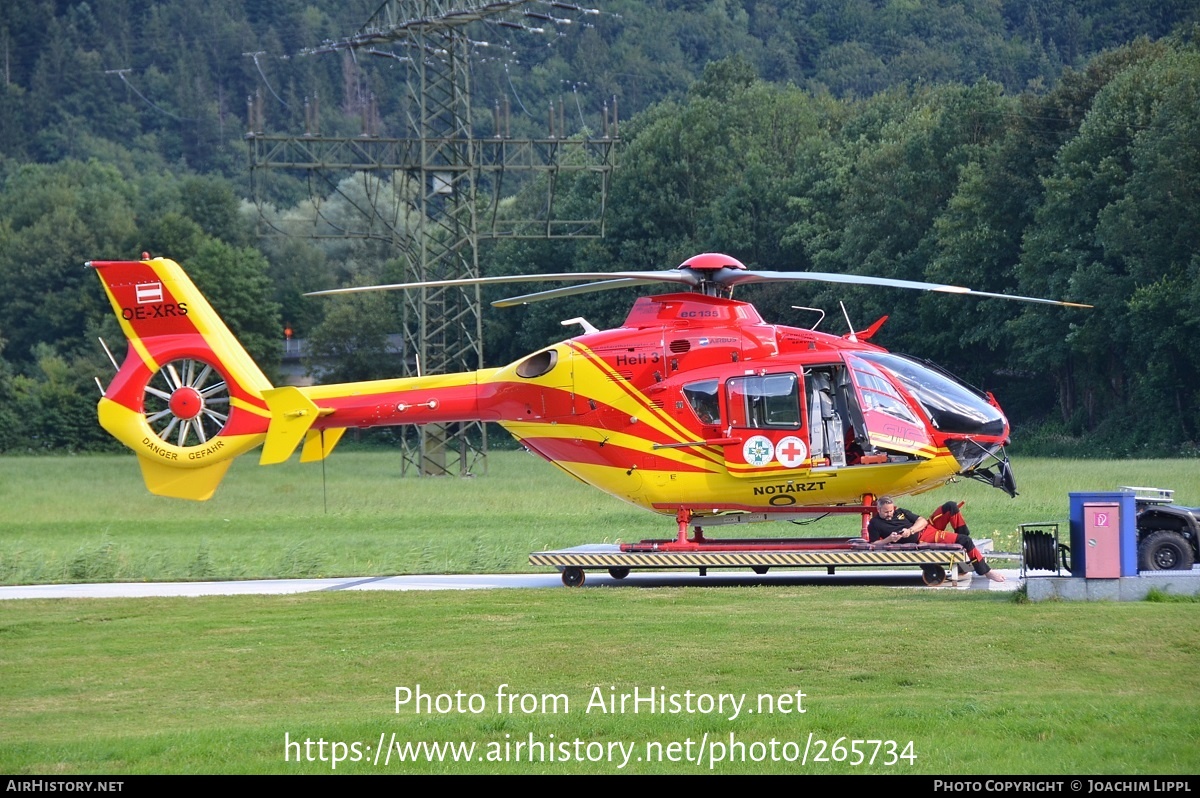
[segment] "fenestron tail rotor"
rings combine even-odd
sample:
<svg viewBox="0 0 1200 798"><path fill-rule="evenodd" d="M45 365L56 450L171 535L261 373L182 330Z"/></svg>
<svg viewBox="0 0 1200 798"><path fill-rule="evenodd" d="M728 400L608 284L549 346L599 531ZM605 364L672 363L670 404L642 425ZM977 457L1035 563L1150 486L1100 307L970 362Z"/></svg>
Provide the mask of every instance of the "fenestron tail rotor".
<svg viewBox="0 0 1200 798"><path fill-rule="evenodd" d="M494 301L493 306L506 307L611 289L666 283L684 286L696 292L714 296L729 296L736 286L776 282L813 282L898 288L1080 308L1092 308L1089 304L975 290L962 286L870 276L818 272L752 271L735 258L719 253L705 253L690 258L674 270L595 272L513 275L355 287L312 292L308 296L332 295L373 291L531 282L556 282L581 281L585 284L541 291Z"/></svg>
<svg viewBox="0 0 1200 798"><path fill-rule="evenodd" d="M230 393L225 377L212 365L196 359L186 358L168 362L148 381L144 389L144 409L147 423L162 441L184 448L205 444L220 434L229 418Z"/></svg>
<svg viewBox="0 0 1200 798"><path fill-rule="evenodd" d="M263 395L273 387L182 269L173 261L145 256L140 261L94 261L89 264L102 282L128 343L127 355L99 401L98 414L101 426L136 453L148 488L159 495L198 500L211 497L233 458L256 447L265 440L273 415Z"/></svg>

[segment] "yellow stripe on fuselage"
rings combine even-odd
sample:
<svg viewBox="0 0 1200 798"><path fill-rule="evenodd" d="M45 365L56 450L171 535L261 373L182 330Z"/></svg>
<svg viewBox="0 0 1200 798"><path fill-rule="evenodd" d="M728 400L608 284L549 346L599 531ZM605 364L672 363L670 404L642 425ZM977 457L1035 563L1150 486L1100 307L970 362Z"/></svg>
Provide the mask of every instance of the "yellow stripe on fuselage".
<svg viewBox="0 0 1200 798"><path fill-rule="evenodd" d="M724 465L689 454L691 449L669 448L653 450L645 439L634 434L604 429L582 424L527 422L499 422L503 427L518 439L535 438L548 438L560 440L579 440L598 444L618 446L645 455L650 455L696 469L701 469L713 473L724 473Z"/></svg>
<svg viewBox="0 0 1200 798"><path fill-rule="evenodd" d="M389 379L313 386L307 386L300 389L303 394L313 400L345 399L355 397L367 397L382 394L419 390L427 390L470 386L489 382L501 369L485 369L477 371L415 377L405 377Z"/></svg>
<svg viewBox="0 0 1200 798"><path fill-rule="evenodd" d="M153 270L177 301L185 301L188 305L188 319L198 333L204 337L217 358L221 361L219 365L247 391L258 396L272 385L258 366L221 320L219 316L177 263L164 257L148 261Z"/></svg>
<svg viewBox="0 0 1200 798"><path fill-rule="evenodd" d="M271 413L266 409L246 402L234 397L230 397L230 404L234 407L267 419L271 418Z"/></svg>
<svg viewBox="0 0 1200 798"><path fill-rule="evenodd" d="M667 443L681 443L695 440L697 433L684 427L661 408L655 407L651 399L632 385L590 350L577 344L570 345L581 355L573 361L584 368L575 368L575 391L626 413L632 418L637 418L640 423L646 423L666 438ZM694 447L688 450L693 456L702 457L714 464L724 467L724 457L720 449L713 447ZM665 450L656 450L656 454L662 455ZM647 447L648 443L643 440L642 446Z"/></svg>
<svg viewBox="0 0 1200 798"><path fill-rule="evenodd" d="M951 456L925 460L784 472L774 471L736 476L719 467L709 467L699 458L689 458L680 450L658 450L653 453L660 456L671 451L676 461L693 466L706 465L707 471L651 469L642 462L633 468L561 459L554 464L580 480L621 499L653 511L670 513L660 505L713 503L714 508L731 505L771 508L859 504L864 494L902 496L925 491L941 485L957 473L957 463ZM594 439L596 430L586 427L521 422L502 425L518 439L543 437ZM625 446L636 451L640 439L627 435L620 437L606 431L612 444Z"/></svg>

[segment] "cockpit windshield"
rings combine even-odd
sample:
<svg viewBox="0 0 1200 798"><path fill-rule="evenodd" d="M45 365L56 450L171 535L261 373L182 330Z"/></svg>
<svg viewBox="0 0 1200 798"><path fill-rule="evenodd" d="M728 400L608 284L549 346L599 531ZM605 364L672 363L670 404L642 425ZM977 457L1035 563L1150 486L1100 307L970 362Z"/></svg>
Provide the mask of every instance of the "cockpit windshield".
<svg viewBox="0 0 1200 798"><path fill-rule="evenodd" d="M921 405L935 428L944 433L992 436L1005 435L1007 422L1000 410L988 402L985 396L948 375L905 356L890 353L860 352L856 356L880 366L896 377Z"/></svg>

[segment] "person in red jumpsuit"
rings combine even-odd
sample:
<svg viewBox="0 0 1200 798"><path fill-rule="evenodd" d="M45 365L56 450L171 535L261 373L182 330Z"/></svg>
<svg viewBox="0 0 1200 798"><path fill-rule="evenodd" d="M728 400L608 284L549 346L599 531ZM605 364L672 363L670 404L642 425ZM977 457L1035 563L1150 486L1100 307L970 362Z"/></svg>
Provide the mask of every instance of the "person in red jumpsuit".
<svg viewBox="0 0 1200 798"><path fill-rule="evenodd" d="M880 497L876 504L877 512L867 524L870 542L886 543L929 543L958 544L966 550L976 573L996 582L1004 582L1006 577L993 571L969 535L969 528L961 512L961 505L954 502L947 502L936 509L928 520L908 510L897 507L891 497Z"/></svg>

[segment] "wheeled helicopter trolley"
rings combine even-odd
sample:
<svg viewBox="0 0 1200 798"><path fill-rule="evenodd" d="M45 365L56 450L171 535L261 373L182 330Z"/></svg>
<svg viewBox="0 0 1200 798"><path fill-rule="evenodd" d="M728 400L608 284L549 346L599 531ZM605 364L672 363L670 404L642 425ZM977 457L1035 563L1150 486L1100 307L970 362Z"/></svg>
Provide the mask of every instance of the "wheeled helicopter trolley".
<svg viewBox="0 0 1200 798"><path fill-rule="evenodd" d="M690 508L682 508L678 514L680 529L678 538L666 540L645 540L635 543L586 545L559 550L536 552L529 556L532 565L557 567L561 572L563 583L570 588L584 585L587 570L606 570L614 579L623 579L633 570L661 570L696 569L703 577L710 568L747 568L763 576L772 568L823 567L832 575L839 568L919 566L925 585L938 586L949 580L957 587L960 566L970 563L966 551L956 544L873 544L861 538L762 538L710 539L704 536L700 520L694 517ZM802 514L791 512L765 512L761 511L703 517L704 526L791 520L814 515L812 510ZM821 512L862 512L862 508L823 508ZM689 525L694 532L688 536Z"/></svg>

